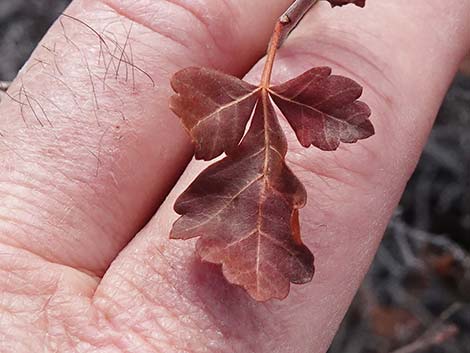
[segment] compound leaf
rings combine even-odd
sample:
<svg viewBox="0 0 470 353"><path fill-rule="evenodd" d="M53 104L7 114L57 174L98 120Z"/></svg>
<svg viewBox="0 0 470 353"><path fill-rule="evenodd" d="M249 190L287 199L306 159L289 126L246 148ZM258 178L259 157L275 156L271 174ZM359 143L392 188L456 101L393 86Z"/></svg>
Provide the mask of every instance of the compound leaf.
<svg viewBox="0 0 470 353"><path fill-rule="evenodd" d="M204 170L180 196L175 203L174 209L180 216L173 226L170 237L174 239L188 239L198 237L197 252L202 260L221 265L224 276L230 282L244 288L255 300L264 301L274 298L283 299L288 295L291 283L301 284L311 281L314 273L314 256L301 240L299 210L306 204L306 189L286 164L287 142L276 115L274 102L292 127L300 143L306 147L312 146L329 151L337 149L341 143L353 143L373 135L375 130L369 119L371 113L369 107L358 99L362 93L362 87L352 80L341 76L332 75L329 67L314 68L283 84L273 87L269 85L274 54L281 37L281 31L275 31L263 77L259 86L254 86L239 79L211 69L193 67L181 70L172 77L171 84L176 94L171 98L170 107L179 117L194 142L196 159L210 160L226 153L225 157ZM334 7L349 3L364 6L365 0L328 0ZM289 22L278 22L280 27Z"/></svg>

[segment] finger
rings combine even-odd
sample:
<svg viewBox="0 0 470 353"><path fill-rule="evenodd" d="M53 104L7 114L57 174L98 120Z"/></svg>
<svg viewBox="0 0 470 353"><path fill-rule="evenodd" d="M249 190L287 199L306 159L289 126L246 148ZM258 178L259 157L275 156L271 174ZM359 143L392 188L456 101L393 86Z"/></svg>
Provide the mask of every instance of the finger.
<svg viewBox="0 0 470 353"><path fill-rule="evenodd" d="M150 223L117 258L99 286L93 301L98 310L107 313L113 324L137 332L150 343L166 352L186 350L203 351L201 347L209 347L218 352L325 352L353 296L371 261L390 216L415 165L444 93L466 48L470 37L469 4L456 1L444 5L449 16L441 16L444 6L438 1L415 1L412 6L407 0L370 1L365 10L347 9L334 11L325 6L316 8L281 51L276 67L277 80L287 79L314 65L331 65L335 73L347 74L365 86L364 100L370 104L377 133L374 137L354 145L342 146L338 151L330 153L300 148L291 132L289 163L308 189L309 199L306 207L301 211L303 238L316 255L316 274L312 283L301 286L292 286L291 293L284 302L254 303L244 291L226 283L218 267L201 263L194 255L195 240L182 242L167 240L171 224L177 217L172 209L173 202L205 164L192 163L174 190ZM259 65L249 76L251 80L261 74ZM158 324L158 329L142 322ZM443 42L441 38L454 38Z"/></svg>
<svg viewBox="0 0 470 353"><path fill-rule="evenodd" d="M160 204L190 158L191 146L178 121L168 110L169 77L180 68L190 65L212 66L234 74L242 74L262 55L275 18L289 4L288 0L269 2L271 7L264 9L266 1L225 1L223 5L218 1L161 1L144 0L136 2L76 0L51 29L9 90L10 99L3 100L0 109L0 151L2 158L0 173L0 242L26 249L49 260L101 274L116 254L141 227ZM263 8L263 17L255 18Z"/></svg>

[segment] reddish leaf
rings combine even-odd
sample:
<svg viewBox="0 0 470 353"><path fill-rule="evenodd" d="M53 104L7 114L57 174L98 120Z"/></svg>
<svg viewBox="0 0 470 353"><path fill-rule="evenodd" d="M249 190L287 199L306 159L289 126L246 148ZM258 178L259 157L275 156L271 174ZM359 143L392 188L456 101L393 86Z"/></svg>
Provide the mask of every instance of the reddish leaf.
<svg viewBox="0 0 470 353"><path fill-rule="evenodd" d="M340 76L331 75L331 68L322 67L312 69L285 84L269 89L273 99L293 128L301 144L305 147L313 145L323 150L336 150L341 142L352 143L370 136L374 134L374 129L368 118L371 114L370 110L366 104L356 100L362 95L362 87L350 79Z"/></svg>
<svg viewBox="0 0 470 353"><path fill-rule="evenodd" d="M182 120L195 145L195 154L197 159L211 160L224 152L229 153L238 145L244 133L246 125L250 117L259 95L260 89L234 77L210 69L191 67L180 71L173 76L171 83L177 95L173 96L170 102L170 107Z"/></svg>
<svg viewBox="0 0 470 353"><path fill-rule="evenodd" d="M367 0L328 0L333 7L337 6L341 6L349 4L354 4L360 7L364 7L365 5L365 1Z"/></svg>
<svg viewBox="0 0 470 353"><path fill-rule="evenodd" d="M298 222L298 208L303 207L306 201L306 191L300 182L285 164L284 158L287 151L286 141L275 115L274 109L266 96L258 103L250 129L240 146L229 156L205 170L180 197L175 204L176 212L183 215L175 224L171 234L171 238L186 239L200 236L197 245L197 251L202 259L209 262L223 264L224 275L230 282L244 287L254 299L261 301L286 297L289 291L289 283L304 283L310 281L313 275L313 256L306 246L301 243Z"/></svg>
<svg viewBox="0 0 470 353"><path fill-rule="evenodd" d="M211 160L226 151L227 156L201 173L175 203L175 211L182 216L174 223L170 238L187 239L198 237L197 252L204 261L221 264L227 280L242 287L256 300L263 301L273 298L286 298L291 283L305 283L311 280L314 272L313 255L300 239L299 210L306 204L305 188L286 165L287 144L271 102L271 97L286 117L304 147L312 145L325 150L334 150L343 142L351 143L374 134L374 130L369 120L370 110L364 103L357 101L363 89L352 80L339 76L332 76L330 68L315 68L280 86L268 88L269 81L264 74L262 84L258 87L214 70L199 68L189 68L176 73L172 80L172 86L177 94L171 98L171 108L180 118L194 141L197 159ZM252 123L244 137L246 127L252 115Z"/></svg>

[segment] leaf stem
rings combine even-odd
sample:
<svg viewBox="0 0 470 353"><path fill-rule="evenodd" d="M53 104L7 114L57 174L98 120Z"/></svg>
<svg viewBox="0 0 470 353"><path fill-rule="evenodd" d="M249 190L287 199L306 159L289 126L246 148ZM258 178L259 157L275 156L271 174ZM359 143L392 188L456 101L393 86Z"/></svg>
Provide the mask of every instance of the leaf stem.
<svg viewBox="0 0 470 353"><path fill-rule="evenodd" d="M270 85L271 78L273 67L274 62L282 32L285 25L281 18L276 24L267 52L267 57L262 76L261 81L261 88L268 89Z"/></svg>
<svg viewBox="0 0 470 353"><path fill-rule="evenodd" d="M279 19L276 24L267 52L267 57L261 81L261 87L264 89L268 89L270 85L271 77L275 58L277 51L282 45L292 31L300 22L305 15L319 0L295 0L291 6L287 10Z"/></svg>

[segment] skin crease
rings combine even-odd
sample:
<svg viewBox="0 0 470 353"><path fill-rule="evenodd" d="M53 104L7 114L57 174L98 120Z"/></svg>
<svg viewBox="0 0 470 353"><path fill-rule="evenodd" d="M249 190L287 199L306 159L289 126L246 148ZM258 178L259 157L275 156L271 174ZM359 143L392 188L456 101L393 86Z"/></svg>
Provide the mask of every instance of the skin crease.
<svg viewBox="0 0 470 353"><path fill-rule="evenodd" d="M47 352L325 352L373 256L391 214L416 163L448 85L470 45L470 2L415 0L370 0L365 9L349 7L331 10L327 4L317 5L280 51L275 67L274 82L284 81L316 65L330 65L336 74L345 74L365 86L363 99L371 106L377 135L363 142L343 146L334 154L301 148L286 125L290 149L287 161L304 183L309 193L309 204L301 211L303 239L316 255L317 273L311 285L293 286L289 297L284 302L255 303L241 290L225 283L216 265L201 264L194 256L194 241L168 241L169 229L176 216L172 209L173 202L205 164L192 161L180 179L192 152L182 127L166 106L171 92L167 81L173 72L188 65L207 65L241 76L261 57L276 17L287 7L290 1L223 1L218 0L178 1L97 1L76 1L66 12L107 36L101 46L94 32L79 22L64 18L52 28L8 92L15 100L4 99L0 105L1 156L0 181L0 352L29 352L41 349ZM248 81L256 82L262 67L258 63L248 74ZM128 63L132 62L151 76L153 81ZM139 230L155 212L152 220Z"/></svg>

